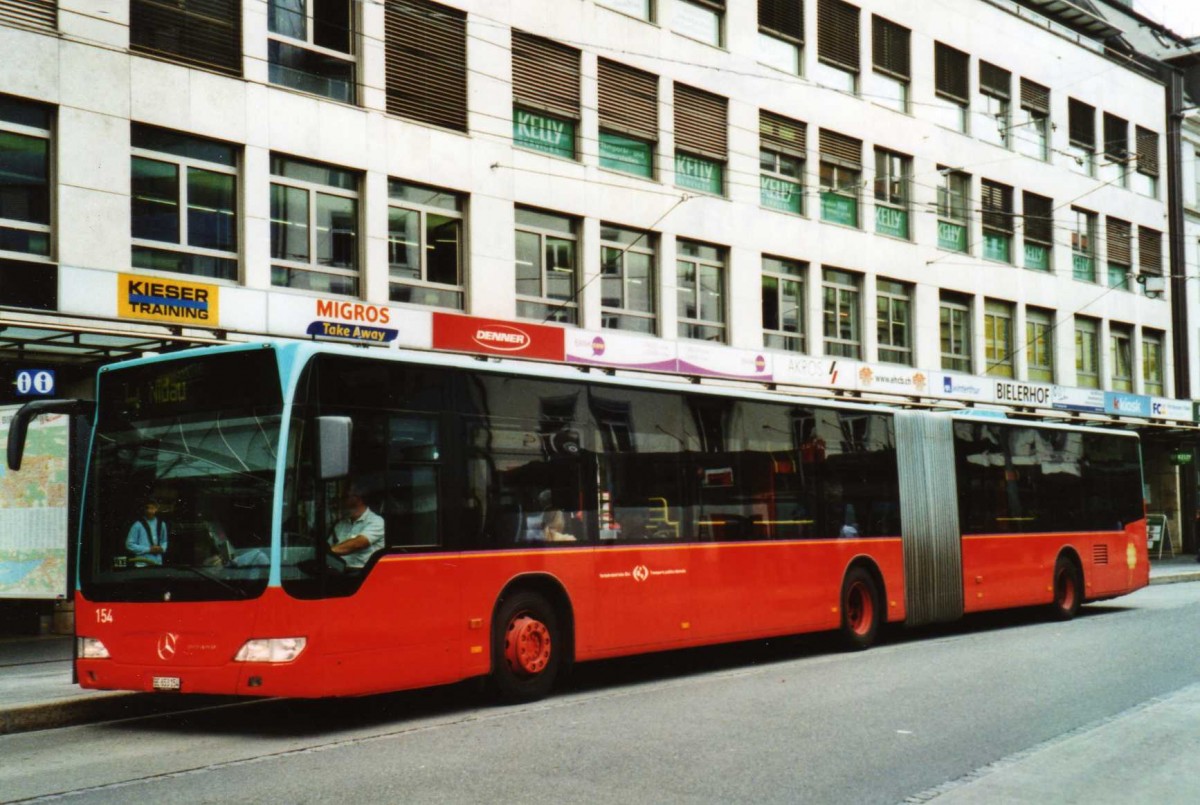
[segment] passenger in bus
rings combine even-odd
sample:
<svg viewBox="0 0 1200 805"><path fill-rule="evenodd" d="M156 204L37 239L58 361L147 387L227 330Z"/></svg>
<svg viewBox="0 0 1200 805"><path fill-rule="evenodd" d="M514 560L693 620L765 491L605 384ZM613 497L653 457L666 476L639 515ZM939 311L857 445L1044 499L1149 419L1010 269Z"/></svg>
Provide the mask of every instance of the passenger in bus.
<svg viewBox="0 0 1200 805"><path fill-rule="evenodd" d="M372 554L384 547L385 527L383 518L368 507L363 497L362 489L350 485L343 496L342 501L343 517L335 524L333 534L330 539L331 552L344 560L348 568L357 569L364 566Z"/></svg>
<svg viewBox="0 0 1200 805"><path fill-rule="evenodd" d="M543 532L545 540L549 542L570 542L577 541L575 537L566 531L566 521L562 510L547 510L543 516Z"/></svg>
<svg viewBox="0 0 1200 805"><path fill-rule="evenodd" d="M153 498L147 498L143 503L142 516L131 525L126 540L126 548L132 555L131 563L135 566L161 565L168 545L167 525L159 516L159 502Z"/></svg>

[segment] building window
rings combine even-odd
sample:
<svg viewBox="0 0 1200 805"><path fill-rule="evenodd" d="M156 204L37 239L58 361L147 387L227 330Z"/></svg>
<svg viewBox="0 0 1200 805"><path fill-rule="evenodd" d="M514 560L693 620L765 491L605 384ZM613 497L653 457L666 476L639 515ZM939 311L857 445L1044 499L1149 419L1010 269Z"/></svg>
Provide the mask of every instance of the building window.
<svg viewBox="0 0 1200 805"><path fill-rule="evenodd" d="M1110 346L1111 388L1115 391L1133 392L1133 359L1132 328L1126 325L1110 324Z"/></svg>
<svg viewBox="0 0 1200 805"><path fill-rule="evenodd" d="M1068 106L1069 119L1068 123L1069 133L1068 154L1072 159L1071 169L1089 177L1095 175L1095 157L1096 143L1095 120L1095 108L1071 97Z"/></svg>
<svg viewBox="0 0 1200 805"><path fill-rule="evenodd" d="M1136 168L1134 175L1135 191L1153 198L1157 198L1158 194L1159 159L1158 160L1159 138L1157 133L1138 126L1135 130Z"/></svg>
<svg viewBox="0 0 1200 805"><path fill-rule="evenodd" d="M806 333L804 313L804 278L806 266L797 261L764 256L762 263L762 310L765 347L796 352L806 352Z"/></svg>
<svg viewBox="0 0 1200 805"><path fill-rule="evenodd" d="M970 175L939 166L939 176L937 209L938 219L938 244L939 248L954 252L969 253L970 189Z"/></svg>
<svg viewBox="0 0 1200 805"><path fill-rule="evenodd" d="M723 27L725 8L725 0L675 0L671 22L672 29L685 36L718 47L723 44Z"/></svg>
<svg viewBox="0 0 1200 805"><path fill-rule="evenodd" d="M676 83L674 88L675 102L675 186L718 196L724 194L724 174L727 157L727 99L695 88Z"/></svg>
<svg viewBox="0 0 1200 805"><path fill-rule="evenodd" d="M824 351L826 355L859 359L862 355L860 310L861 280L859 275L839 270L826 268L823 272L823 283Z"/></svg>
<svg viewBox="0 0 1200 805"><path fill-rule="evenodd" d="M1107 283L1109 287L1125 290L1131 290L1130 279L1132 271L1132 228L1130 223L1109 216L1106 221L1107 269Z"/></svg>
<svg viewBox="0 0 1200 805"><path fill-rule="evenodd" d="M658 76L601 58L598 62L599 115L599 159L600 167L653 179L655 173L654 155L658 137Z"/></svg>
<svg viewBox="0 0 1200 805"><path fill-rule="evenodd" d="M512 35L513 124L513 141L516 146L571 160L577 159L577 131L580 113L580 51L543 38L513 30Z"/></svg>
<svg viewBox="0 0 1200 805"><path fill-rule="evenodd" d="M912 333L911 329L912 315L912 286L890 280L879 278L877 282L876 294L878 361L913 366Z"/></svg>
<svg viewBox="0 0 1200 805"><path fill-rule="evenodd" d="M858 205L862 168L862 141L823 129L820 132L820 151L821 217L823 221L854 227L859 227Z"/></svg>
<svg viewBox="0 0 1200 805"><path fill-rule="evenodd" d="M1086 388L1099 388L1099 322L1094 319L1076 316L1075 325L1076 386Z"/></svg>
<svg viewBox="0 0 1200 805"><path fill-rule="evenodd" d="M1013 307L1010 303L988 300L985 302L984 321L985 375L1014 378Z"/></svg>
<svg viewBox="0 0 1200 805"><path fill-rule="evenodd" d="M654 21L654 15L653 0L596 0L597 4L608 7L647 21Z"/></svg>
<svg viewBox="0 0 1200 805"><path fill-rule="evenodd" d="M932 107L936 122L951 129L965 133L969 133L969 114L970 86L969 55L939 42L935 42L935 88L936 100Z"/></svg>
<svg viewBox="0 0 1200 805"><path fill-rule="evenodd" d="M1138 240L1139 276L1163 278L1162 245L1162 232L1146 227L1138 226ZM1164 294L1158 298L1165 298Z"/></svg>
<svg viewBox="0 0 1200 805"><path fill-rule="evenodd" d="M981 180L983 251L983 258L1011 264L1011 250L1013 234L1013 187L986 180Z"/></svg>
<svg viewBox="0 0 1200 805"><path fill-rule="evenodd" d="M678 336L685 338L721 342L725 340L725 294L726 252L724 248L680 239L677 243L677 295Z"/></svg>
<svg viewBox="0 0 1200 805"><path fill-rule="evenodd" d="M804 39L803 4L800 0L758 0L758 20L759 32L758 45L760 62L792 74L799 74L802 70L802 48Z"/></svg>
<svg viewBox="0 0 1200 805"><path fill-rule="evenodd" d="M1128 121L1106 112L1103 116L1105 161L1100 164L1099 178L1106 183L1128 188L1128 165L1130 158L1128 139Z"/></svg>
<svg viewBox="0 0 1200 805"><path fill-rule="evenodd" d="M971 343L971 314L969 297L948 293L942 293L940 303L940 325L941 365L943 369L970 374L972 368Z"/></svg>
<svg viewBox="0 0 1200 805"><path fill-rule="evenodd" d="M233 281L238 280L238 169L237 150L234 146L181 133L137 124L132 124L131 209L132 263L135 268L172 272Z"/></svg>
<svg viewBox="0 0 1200 805"><path fill-rule="evenodd" d="M910 157L877 148L875 152L875 184L874 188L876 221L875 229L877 233L899 238L906 239L910 238L909 219L909 209L911 170L912 161Z"/></svg>
<svg viewBox="0 0 1200 805"><path fill-rule="evenodd" d="M608 224L601 225L601 304L602 326L607 328L652 334L657 332L656 309L656 254L653 236L647 232L623 228Z"/></svg>
<svg viewBox="0 0 1200 805"><path fill-rule="evenodd" d="M1029 381L1054 382L1054 315L1052 311L1033 308L1026 308L1026 353L1028 377Z"/></svg>
<svg viewBox="0 0 1200 805"><path fill-rule="evenodd" d="M11 256L50 258L51 253L51 132L52 110L48 107L0 94L0 257Z"/></svg>
<svg viewBox="0 0 1200 805"><path fill-rule="evenodd" d="M1011 72L981 60L979 67L979 97L982 119L978 129L979 137L988 142L1004 147L1008 147L1011 122L1010 102L1011 96Z"/></svg>
<svg viewBox="0 0 1200 805"><path fill-rule="evenodd" d="M1143 393L1155 396L1163 396L1163 335L1160 331L1143 330L1142 341L1142 369Z"/></svg>
<svg viewBox="0 0 1200 805"><path fill-rule="evenodd" d="M1020 153L1044 161L1049 158L1050 102L1050 89L1022 77L1020 81L1020 115L1014 128L1014 138L1016 150Z"/></svg>
<svg viewBox="0 0 1200 805"><path fill-rule="evenodd" d="M393 301L460 310L464 308L463 234L464 226L464 195L455 192L393 180L389 180L389 299Z"/></svg>
<svg viewBox="0 0 1200 805"><path fill-rule="evenodd" d="M268 47L269 79L271 83L353 104L356 99L356 88L354 48L354 4L349 0L268 0Z"/></svg>
<svg viewBox="0 0 1200 805"><path fill-rule="evenodd" d="M515 246L517 315L522 318L576 324L578 320L577 290L578 286L577 223L575 219L552 213L518 207L515 214L516 221Z"/></svg>
<svg viewBox="0 0 1200 805"><path fill-rule="evenodd" d="M904 113L908 113L911 74L910 43L910 30L883 18L872 15L872 56L873 70L869 78L867 93L873 101Z"/></svg>
<svg viewBox="0 0 1200 805"><path fill-rule="evenodd" d="M806 146L806 124L768 112L760 111L760 203L767 208L803 215L805 211L804 198L804 173Z"/></svg>
<svg viewBox="0 0 1200 805"><path fill-rule="evenodd" d="M1076 280L1092 282L1097 281L1095 262L1096 246L1095 242L1096 222L1096 214L1073 206L1071 210L1072 220L1071 237L1073 276Z"/></svg>
<svg viewBox="0 0 1200 805"><path fill-rule="evenodd" d="M1041 271L1051 271L1052 265L1054 224L1053 215L1053 203L1051 199L1027 191L1023 193L1024 251L1024 268Z"/></svg>
<svg viewBox="0 0 1200 805"><path fill-rule="evenodd" d="M129 22L130 50L141 53L239 76L242 72L241 2L235 0L131 0Z"/></svg>
<svg viewBox="0 0 1200 805"><path fill-rule="evenodd" d="M841 0L818 0L817 38L818 62L815 78L818 84L851 93L857 93L857 83L860 70L860 41L859 8Z"/></svg>
<svg viewBox="0 0 1200 805"><path fill-rule="evenodd" d="M466 13L426 0L393 0L384 5L386 110L389 114L459 131L468 131L467 100L467 74Z"/></svg>
<svg viewBox="0 0 1200 805"><path fill-rule="evenodd" d="M273 154L271 158L271 244L273 285L320 292L357 296L359 292L359 259L358 176L355 172Z"/></svg>

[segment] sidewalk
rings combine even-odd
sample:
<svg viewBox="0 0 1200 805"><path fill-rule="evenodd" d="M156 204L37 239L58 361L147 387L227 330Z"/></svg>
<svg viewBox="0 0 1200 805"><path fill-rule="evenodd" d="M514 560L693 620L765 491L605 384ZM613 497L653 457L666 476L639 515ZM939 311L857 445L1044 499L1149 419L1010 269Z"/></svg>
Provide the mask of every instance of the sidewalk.
<svg viewBox="0 0 1200 805"><path fill-rule="evenodd" d="M83 690L71 682L72 636L53 635L38 637L0 637L0 735L17 732L51 728L97 720L126 717L175 708L186 708L196 701L181 696L171 702L161 694ZM1158 584L1200 581L1200 565L1192 555L1152 561L1150 584Z"/></svg>

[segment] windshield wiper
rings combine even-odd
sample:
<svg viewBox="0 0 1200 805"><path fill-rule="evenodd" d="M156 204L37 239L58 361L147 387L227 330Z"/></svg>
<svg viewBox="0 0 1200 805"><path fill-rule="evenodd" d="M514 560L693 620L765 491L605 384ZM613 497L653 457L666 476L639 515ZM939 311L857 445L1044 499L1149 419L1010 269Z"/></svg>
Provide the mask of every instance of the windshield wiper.
<svg viewBox="0 0 1200 805"><path fill-rule="evenodd" d="M249 597L248 593L244 590L227 582L219 577L197 567L186 565L176 565L171 568L176 569L189 571L222 587L236 594L239 598L244 599Z"/></svg>

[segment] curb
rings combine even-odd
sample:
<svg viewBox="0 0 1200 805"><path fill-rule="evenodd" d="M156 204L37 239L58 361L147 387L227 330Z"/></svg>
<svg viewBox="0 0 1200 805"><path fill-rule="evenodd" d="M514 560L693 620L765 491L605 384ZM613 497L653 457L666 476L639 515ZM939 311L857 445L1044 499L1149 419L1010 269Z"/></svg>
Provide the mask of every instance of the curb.
<svg viewBox="0 0 1200 805"><path fill-rule="evenodd" d="M108 691L55 701L36 703L8 709L0 710L0 736L33 731L65 727L98 721L121 719L191 710L244 700L240 697L197 695L182 697L174 697L170 695L121 691Z"/></svg>
<svg viewBox="0 0 1200 805"><path fill-rule="evenodd" d="M1152 576L1149 581L1150 585L1170 584L1187 582L1200 581L1200 567L1197 570L1161 575L1157 577Z"/></svg>

